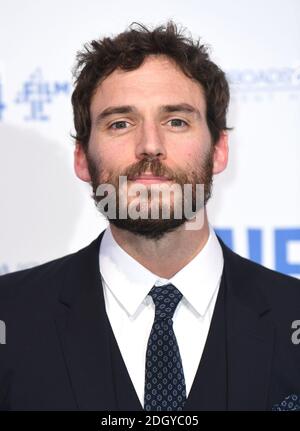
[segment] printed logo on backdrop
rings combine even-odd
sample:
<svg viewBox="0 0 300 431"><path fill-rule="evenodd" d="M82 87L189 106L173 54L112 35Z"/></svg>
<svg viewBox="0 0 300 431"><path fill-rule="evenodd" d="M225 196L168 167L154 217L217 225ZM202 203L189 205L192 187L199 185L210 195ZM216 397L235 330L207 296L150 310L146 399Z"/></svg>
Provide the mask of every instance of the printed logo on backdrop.
<svg viewBox="0 0 300 431"><path fill-rule="evenodd" d="M5 100L5 91L3 79L0 78L0 121L5 121L5 114L9 114L9 110L12 105L18 105L20 114L20 120L26 121L43 122L51 120L49 113L47 110L51 104L53 104L59 95L62 95L66 97L66 103L69 103L69 100L72 87L71 82L55 80L55 81L44 78L41 68L36 68L30 76L16 86L15 98L11 100Z"/></svg>
<svg viewBox="0 0 300 431"><path fill-rule="evenodd" d="M230 83L231 92L233 99L237 97L243 101L254 100L259 102L260 101L271 100L279 94L285 94L291 100L300 100L300 66L290 67L259 69L236 69L228 70L226 73Z"/></svg>
<svg viewBox="0 0 300 431"><path fill-rule="evenodd" d="M300 227L296 228L286 228L274 229L273 234L273 264L272 266L274 270L285 274L300 277ZM247 250L246 257L255 262L264 265L264 261L263 256L266 245L265 242L263 229L255 228L248 228L246 231L246 238ZM235 238L234 229L216 229L215 230L228 247L235 250ZM293 253L293 248L295 252Z"/></svg>

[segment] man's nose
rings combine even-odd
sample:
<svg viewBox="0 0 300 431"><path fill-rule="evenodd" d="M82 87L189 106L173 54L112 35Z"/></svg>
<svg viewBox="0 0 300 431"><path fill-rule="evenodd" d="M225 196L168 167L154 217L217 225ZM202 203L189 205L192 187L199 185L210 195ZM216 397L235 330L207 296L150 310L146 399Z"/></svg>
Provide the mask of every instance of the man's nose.
<svg viewBox="0 0 300 431"><path fill-rule="evenodd" d="M141 129L140 134L137 141L135 150L136 152L136 156L138 159L142 159L146 157L153 157L162 159L166 159L166 149L164 143L164 139L162 135L162 131L159 130L159 126L153 122L145 123Z"/></svg>

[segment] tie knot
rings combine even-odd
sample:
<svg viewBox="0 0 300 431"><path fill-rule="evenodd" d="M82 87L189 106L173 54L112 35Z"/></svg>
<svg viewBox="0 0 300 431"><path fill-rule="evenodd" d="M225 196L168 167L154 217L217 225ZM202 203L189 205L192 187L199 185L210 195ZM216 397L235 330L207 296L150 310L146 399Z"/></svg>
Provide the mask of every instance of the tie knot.
<svg viewBox="0 0 300 431"><path fill-rule="evenodd" d="M153 300L155 305L155 320L160 319L170 319L173 317L175 310L183 295L181 293L176 287L171 284L167 284L162 286L153 286L149 293Z"/></svg>

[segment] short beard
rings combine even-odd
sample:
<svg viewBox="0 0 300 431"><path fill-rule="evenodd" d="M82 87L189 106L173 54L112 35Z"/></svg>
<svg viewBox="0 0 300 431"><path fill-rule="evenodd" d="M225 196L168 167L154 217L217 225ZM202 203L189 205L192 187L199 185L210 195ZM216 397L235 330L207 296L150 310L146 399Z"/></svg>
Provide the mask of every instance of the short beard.
<svg viewBox="0 0 300 431"><path fill-rule="evenodd" d="M101 184L110 184L114 186L116 191L116 218L107 217L108 221L117 227L148 239L156 240L161 239L164 235L177 229L189 220L182 210L182 218L174 218L174 205L171 209L169 219L162 218L156 219L149 218L145 219L141 218L133 219L128 216L126 219L119 217L119 176L124 176L130 178L139 176L146 172L151 172L153 176L165 176L171 179L175 183L180 185L183 194L183 188L184 184L192 184L192 209L194 212L199 209L196 204L196 184L200 184L204 185L204 200L202 203L202 208L204 207L211 196L213 181L213 146L210 150L199 165L195 168L190 170L188 174L183 171L174 171L167 167L165 167L159 159L155 157L147 157L138 162L131 165L121 173L104 175L99 163L97 163L89 156L88 151L86 154L93 192L92 196L96 205L104 198L96 195L97 188Z"/></svg>

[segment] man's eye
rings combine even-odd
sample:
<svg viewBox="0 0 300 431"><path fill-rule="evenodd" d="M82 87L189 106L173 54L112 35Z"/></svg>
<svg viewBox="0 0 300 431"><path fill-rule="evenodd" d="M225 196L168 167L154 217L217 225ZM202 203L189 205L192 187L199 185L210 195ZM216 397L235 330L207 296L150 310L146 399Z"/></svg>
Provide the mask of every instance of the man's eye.
<svg viewBox="0 0 300 431"><path fill-rule="evenodd" d="M124 121L117 121L113 123L109 126L109 128L114 129L121 129L128 128L124 125L127 123L128 125L128 122L123 120Z"/></svg>
<svg viewBox="0 0 300 431"><path fill-rule="evenodd" d="M182 127L187 125L189 124L185 121L180 119L172 119L168 121L173 123L172 125L176 127Z"/></svg>

